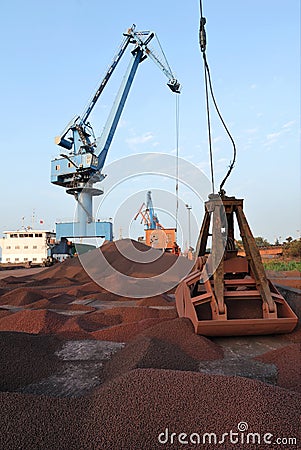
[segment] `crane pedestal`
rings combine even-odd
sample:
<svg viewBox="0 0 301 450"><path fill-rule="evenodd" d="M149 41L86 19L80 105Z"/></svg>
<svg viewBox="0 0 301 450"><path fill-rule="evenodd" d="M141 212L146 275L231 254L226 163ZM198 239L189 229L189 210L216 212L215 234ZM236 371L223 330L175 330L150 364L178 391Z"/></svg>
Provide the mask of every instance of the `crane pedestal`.
<svg viewBox="0 0 301 450"><path fill-rule="evenodd" d="M88 224L93 222L93 197L98 196L103 194L103 190L94 188L92 184L83 183L79 183L77 187L67 189L66 192L74 196L77 202L77 221L79 224L79 229L83 236L87 235L86 234L86 228Z"/></svg>
<svg viewBox="0 0 301 450"><path fill-rule="evenodd" d="M205 205L205 213L197 246L197 258L193 272L180 283L176 291L176 304L179 317L187 317L192 321L196 333L208 336L249 335L255 335L291 332L296 326L298 319L285 300L272 283L267 279L259 251L243 211L243 199L216 195L211 195ZM235 246L234 233L234 215L236 217L246 256L239 256ZM210 225L212 225L212 250L210 254L206 253Z"/></svg>
<svg viewBox="0 0 301 450"><path fill-rule="evenodd" d="M95 221L92 214L93 208L93 197L98 196L103 194L103 190L94 188L92 184L90 186L86 183L79 183L76 187L67 189L66 192L74 196L77 202L77 208L76 221L74 222L60 223L56 224L56 233L57 239L61 239L62 237L77 238L87 238L100 237L111 241L113 238L112 223L108 221Z"/></svg>

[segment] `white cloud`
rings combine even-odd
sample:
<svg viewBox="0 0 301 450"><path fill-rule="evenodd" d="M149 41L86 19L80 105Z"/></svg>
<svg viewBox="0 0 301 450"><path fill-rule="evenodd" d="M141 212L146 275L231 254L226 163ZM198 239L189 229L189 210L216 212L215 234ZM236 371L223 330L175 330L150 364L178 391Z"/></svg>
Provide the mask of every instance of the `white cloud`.
<svg viewBox="0 0 301 450"><path fill-rule="evenodd" d="M213 143L221 142L220 141L224 138L221 136L217 136L216 138L215 136L212 140Z"/></svg>
<svg viewBox="0 0 301 450"><path fill-rule="evenodd" d="M209 165L209 162L201 161L202 162L197 162L196 165L199 169L203 170L208 169Z"/></svg>
<svg viewBox="0 0 301 450"><path fill-rule="evenodd" d="M176 155L177 153L177 149L175 148L173 148L169 153L173 155ZM182 149L183 148L179 147L178 152L180 157L182 157L181 152L182 154Z"/></svg>
<svg viewBox="0 0 301 450"><path fill-rule="evenodd" d="M267 140L270 141L276 141L279 136L281 136L282 133L280 132L274 132L276 133L271 133L266 136Z"/></svg>
<svg viewBox="0 0 301 450"><path fill-rule="evenodd" d="M153 135L151 132L147 132L139 136L135 136L126 139L126 142L129 146L142 145L152 140L154 136Z"/></svg>
<svg viewBox="0 0 301 450"><path fill-rule="evenodd" d="M289 128L295 124L297 122L294 120L289 122L288 122L281 127L285 129Z"/></svg>
<svg viewBox="0 0 301 450"><path fill-rule="evenodd" d="M247 129L245 130L246 134L251 134L253 135L257 133L258 132L258 128L250 128L252 129Z"/></svg>
<svg viewBox="0 0 301 450"><path fill-rule="evenodd" d="M195 156L194 154L186 154L182 156L183 158L187 160L192 161L194 160Z"/></svg>
<svg viewBox="0 0 301 450"><path fill-rule="evenodd" d="M127 121L123 119L120 119L117 126L117 129L119 129L123 128L127 126Z"/></svg>
<svg viewBox="0 0 301 450"><path fill-rule="evenodd" d="M276 143L279 139L285 132L285 130L283 130L276 132L267 134L265 140L263 144L264 147L266 147L270 148L270 146Z"/></svg>
<svg viewBox="0 0 301 450"><path fill-rule="evenodd" d="M152 143L152 147L158 147L160 144L160 142L156 141Z"/></svg>
<svg viewBox="0 0 301 450"><path fill-rule="evenodd" d="M281 128L280 131L272 133L270 133L266 135L266 139L264 145L265 146L269 146L277 142L279 138L289 131L290 129L296 122L295 120L285 123Z"/></svg>

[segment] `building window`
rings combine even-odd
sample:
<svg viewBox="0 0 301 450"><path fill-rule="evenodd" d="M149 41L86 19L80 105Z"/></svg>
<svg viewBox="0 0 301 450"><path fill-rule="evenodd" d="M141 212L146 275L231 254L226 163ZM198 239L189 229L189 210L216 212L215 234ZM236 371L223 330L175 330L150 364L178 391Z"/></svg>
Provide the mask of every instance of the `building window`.
<svg viewBox="0 0 301 450"><path fill-rule="evenodd" d="M24 262L29 260L28 259L28 258L24 258Z"/></svg>
<svg viewBox="0 0 301 450"><path fill-rule="evenodd" d="M28 249L28 246L24 246L24 249Z"/></svg>
<svg viewBox="0 0 301 450"><path fill-rule="evenodd" d="M20 246L15 246L15 249L20 249Z"/></svg>
<svg viewBox="0 0 301 450"><path fill-rule="evenodd" d="M18 260L19 262L19 258L15 258L16 263Z"/></svg>
<svg viewBox="0 0 301 450"><path fill-rule="evenodd" d="M60 165L56 165L55 168L56 171L59 171L60 169Z"/></svg>
<svg viewBox="0 0 301 450"><path fill-rule="evenodd" d="M37 233L36 232L35 237L42 237L42 233Z"/></svg>
<svg viewBox="0 0 301 450"><path fill-rule="evenodd" d="M11 246L6 246L6 249L11 249Z"/></svg>
<svg viewBox="0 0 301 450"><path fill-rule="evenodd" d="M37 246L33 246L33 249L37 249Z"/></svg>
<svg viewBox="0 0 301 450"><path fill-rule="evenodd" d="M10 258L6 258L6 261L9 262L10 260Z"/></svg>
<svg viewBox="0 0 301 450"><path fill-rule="evenodd" d="M37 258L33 258L33 261L37 261Z"/></svg>

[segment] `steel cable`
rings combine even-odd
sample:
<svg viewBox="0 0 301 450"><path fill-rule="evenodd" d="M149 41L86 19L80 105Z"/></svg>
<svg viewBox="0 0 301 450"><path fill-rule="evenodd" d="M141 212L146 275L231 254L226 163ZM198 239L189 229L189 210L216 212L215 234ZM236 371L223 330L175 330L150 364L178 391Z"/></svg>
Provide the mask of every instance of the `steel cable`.
<svg viewBox="0 0 301 450"><path fill-rule="evenodd" d="M176 126L176 231L177 233L178 224L178 220L179 200L179 97L177 94L176 99L176 116L175 120Z"/></svg>
<svg viewBox="0 0 301 450"><path fill-rule="evenodd" d="M219 194L222 195L226 192L222 188L230 175L234 167L236 159L236 146L233 138L223 119L218 107L214 94L213 89L209 67L206 56L206 38L205 27L206 19L203 17L202 0L200 0L200 35L199 33L201 51L203 55L204 66L205 88L206 101L207 119L208 133L209 149L210 157L211 175L212 189L214 194L214 174L213 161L212 142L211 135L210 112L209 102L208 87L208 81L209 83L209 88L213 103L224 128L230 139L233 147L233 159L230 163L229 168L219 187Z"/></svg>

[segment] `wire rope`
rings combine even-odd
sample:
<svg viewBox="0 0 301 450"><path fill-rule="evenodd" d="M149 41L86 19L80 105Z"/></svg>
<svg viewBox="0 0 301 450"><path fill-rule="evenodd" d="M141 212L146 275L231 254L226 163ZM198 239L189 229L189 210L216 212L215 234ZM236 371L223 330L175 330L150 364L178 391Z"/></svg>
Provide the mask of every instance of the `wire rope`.
<svg viewBox="0 0 301 450"><path fill-rule="evenodd" d="M209 84L209 89L214 106L223 126L231 141L233 148L233 158L225 175L220 184L219 190L219 194L222 195L226 192L223 189L223 188L226 181L229 177L234 167L236 159L236 146L233 138L221 114L219 109L214 95L209 66L207 61L206 54L206 35L205 28L206 20L203 16L202 0L200 0L200 30L199 34L200 46L203 57L204 67L205 89L206 103L207 119L209 150L210 157L211 177L212 189L214 194L214 176L213 159L212 142L211 135L210 112L208 89Z"/></svg>
<svg viewBox="0 0 301 450"><path fill-rule="evenodd" d="M176 231L177 233L178 225L178 221L179 201L179 116L180 118L179 111L179 97L180 96L176 95L175 117L176 133L176 183L175 187L176 193Z"/></svg>

